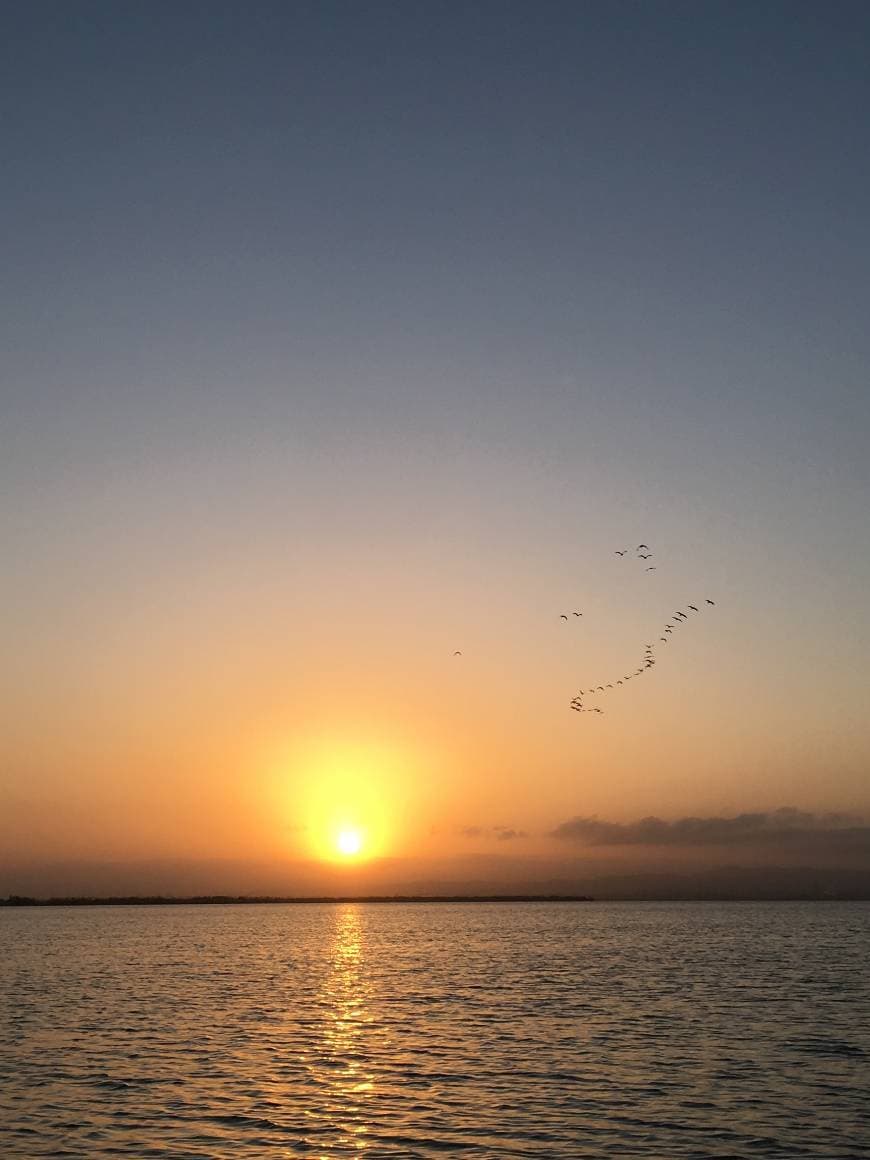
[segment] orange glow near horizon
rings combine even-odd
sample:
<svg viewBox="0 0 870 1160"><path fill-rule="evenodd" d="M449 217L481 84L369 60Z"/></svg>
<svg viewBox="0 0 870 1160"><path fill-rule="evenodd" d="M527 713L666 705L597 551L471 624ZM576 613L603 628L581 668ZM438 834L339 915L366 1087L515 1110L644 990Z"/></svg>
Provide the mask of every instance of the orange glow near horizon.
<svg viewBox="0 0 870 1160"><path fill-rule="evenodd" d="M297 796L291 807L302 823L308 852L318 860L354 864L392 852L396 839L400 801L398 782L403 763L396 755L371 746L329 742L311 745L293 762Z"/></svg>

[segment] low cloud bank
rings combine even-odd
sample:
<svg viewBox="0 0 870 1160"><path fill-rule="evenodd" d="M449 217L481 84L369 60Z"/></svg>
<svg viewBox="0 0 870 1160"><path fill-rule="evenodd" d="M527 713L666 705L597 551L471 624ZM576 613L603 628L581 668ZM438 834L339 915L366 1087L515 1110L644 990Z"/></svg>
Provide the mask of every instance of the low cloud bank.
<svg viewBox="0 0 870 1160"><path fill-rule="evenodd" d="M528 837L527 831L501 825L493 826L484 826L475 825L462 827L460 832L463 837L470 838L493 838L499 841L510 841Z"/></svg>
<svg viewBox="0 0 870 1160"><path fill-rule="evenodd" d="M777 846L793 846L805 850L837 851L870 855L870 826L860 818L840 813L817 814L785 807L773 811L744 813L731 817L716 816L702 817L689 816L670 821L653 816L627 823L610 822L594 817L577 816L558 825L549 835L563 842L596 847L635 846L672 847L736 846L740 847Z"/></svg>

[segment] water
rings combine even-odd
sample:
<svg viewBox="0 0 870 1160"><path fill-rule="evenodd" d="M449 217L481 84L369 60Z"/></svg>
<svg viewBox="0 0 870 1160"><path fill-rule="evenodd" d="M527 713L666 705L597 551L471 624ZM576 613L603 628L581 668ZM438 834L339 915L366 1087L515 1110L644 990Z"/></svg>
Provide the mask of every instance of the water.
<svg viewBox="0 0 870 1160"><path fill-rule="evenodd" d="M0 910L0 1155L6 1158L131 1156L172 1158L403 1157L698 1157L866 1158L870 1149L870 905L861 903L345 905Z"/></svg>

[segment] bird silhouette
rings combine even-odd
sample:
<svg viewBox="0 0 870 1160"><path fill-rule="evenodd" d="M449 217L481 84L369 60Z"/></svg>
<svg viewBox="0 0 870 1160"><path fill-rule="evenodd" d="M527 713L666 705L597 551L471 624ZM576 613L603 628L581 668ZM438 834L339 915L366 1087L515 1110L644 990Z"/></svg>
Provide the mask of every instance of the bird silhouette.
<svg viewBox="0 0 870 1160"><path fill-rule="evenodd" d="M656 570L656 566L649 566L645 569L648 573L648 571L652 571Z"/></svg>
<svg viewBox="0 0 870 1160"><path fill-rule="evenodd" d="M575 617L581 617L582 613L578 611L573 611L572 614Z"/></svg>
<svg viewBox="0 0 870 1160"><path fill-rule="evenodd" d="M691 604L687 606L690 607L688 608L696 612L699 611L697 607Z"/></svg>
<svg viewBox="0 0 870 1160"><path fill-rule="evenodd" d="M644 544L639 544L636 551L640 551L642 549L649 551L649 546Z"/></svg>
<svg viewBox="0 0 870 1160"><path fill-rule="evenodd" d="M624 556L627 552L627 550L616 550L615 553L619 556Z"/></svg>
<svg viewBox="0 0 870 1160"><path fill-rule="evenodd" d="M454 651L453 656L461 656L462 654L463 653L459 650L455 650L457 651Z"/></svg>
<svg viewBox="0 0 870 1160"><path fill-rule="evenodd" d="M663 643L668 643L665 637L663 637L659 640Z"/></svg>
<svg viewBox="0 0 870 1160"><path fill-rule="evenodd" d="M708 598L707 597L706 602L706 603L711 606L715 604L716 603Z"/></svg>
<svg viewBox="0 0 870 1160"><path fill-rule="evenodd" d="M568 618L566 614L565 614L561 614L559 618L567 622Z"/></svg>

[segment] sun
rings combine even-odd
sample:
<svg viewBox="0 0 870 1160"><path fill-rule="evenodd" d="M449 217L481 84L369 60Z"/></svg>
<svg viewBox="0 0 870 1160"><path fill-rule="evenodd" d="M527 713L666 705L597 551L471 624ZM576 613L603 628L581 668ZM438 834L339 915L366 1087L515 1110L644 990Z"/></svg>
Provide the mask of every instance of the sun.
<svg viewBox="0 0 870 1160"><path fill-rule="evenodd" d="M360 853L363 847L363 838L362 834L358 829L344 828L339 831L336 837L336 847L339 853L346 857L353 857Z"/></svg>

